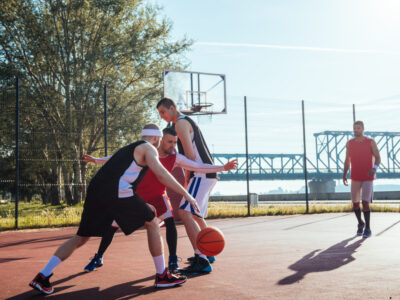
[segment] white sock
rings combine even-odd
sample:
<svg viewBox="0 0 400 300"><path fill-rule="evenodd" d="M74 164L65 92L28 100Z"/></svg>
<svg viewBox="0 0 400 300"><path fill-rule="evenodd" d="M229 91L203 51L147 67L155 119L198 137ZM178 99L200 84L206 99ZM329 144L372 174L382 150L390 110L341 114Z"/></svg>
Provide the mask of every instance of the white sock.
<svg viewBox="0 0 400 300"><path fill-rule="evenodd" d="M46 277L53 273L54 269L62 262L57 256L52 256L48 263L47 264L44 268L40 273L41 273Z"/></svg>
<svg viewBox="0 0 400 300"><path fill-rule="evenodd" d="M195 254L198 254L201 258L206 259L207 259L207 256L203 254L197 249L195 249Z"/></svg>
<svg viewBox="0 0 400 300"><path fill-rule="evenodd" d="M154 257L153 256L154 265L155 263L156 273L158 274L162 274L165 270L165 265L164 256L162 253L162 255Z"/></svg>

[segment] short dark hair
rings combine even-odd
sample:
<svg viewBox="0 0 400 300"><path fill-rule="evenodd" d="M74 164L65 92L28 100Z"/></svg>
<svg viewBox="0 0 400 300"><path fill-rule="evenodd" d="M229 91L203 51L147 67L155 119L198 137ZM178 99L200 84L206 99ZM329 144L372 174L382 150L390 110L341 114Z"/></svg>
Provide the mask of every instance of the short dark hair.
<svg viewBox="0 0 400 300"><path fill-rule="evenodd" d="M168 109L172 106L175 108L177 108L177 106L175 102L172 99L165 97L163 98L158 102L156 107L157 109L161 106L163 106Z"/></svg>
<svg viewBox="0 0 400 300"><path fill-rule="evenodd" d="M355 121L353 125L353 126L356 125L360 125L364 130L364 125L363 121Z"/></svg>
<svg viewBox="0 0 400 300"><path fill-rule="evenodd" d="M168 128L164 128L163 131L163 135L164 135L168 134L173 136L177 136L177 135L176 131L172 128L170 127L166 127Z"/></svg>

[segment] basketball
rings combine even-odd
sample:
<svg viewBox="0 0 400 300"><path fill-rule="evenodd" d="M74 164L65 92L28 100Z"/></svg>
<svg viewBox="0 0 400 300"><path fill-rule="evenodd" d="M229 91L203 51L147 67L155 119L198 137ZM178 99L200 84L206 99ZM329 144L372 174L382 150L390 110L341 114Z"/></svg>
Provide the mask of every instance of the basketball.
<svg viewBox="0 0 400 300"><path fill-rule="evenodd" d="M215 256L222 252L225 245L225 241L223 233L219 229L215 227L208 227L201 230L198 235L196 241L197 248L204 254L208 256Z"/></svg>

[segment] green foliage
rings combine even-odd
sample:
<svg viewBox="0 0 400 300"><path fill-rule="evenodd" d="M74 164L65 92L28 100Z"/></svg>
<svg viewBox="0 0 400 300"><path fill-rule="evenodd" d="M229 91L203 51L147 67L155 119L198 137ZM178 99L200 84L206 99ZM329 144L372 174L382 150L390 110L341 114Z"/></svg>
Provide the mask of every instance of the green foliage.
<svg viewBox="0 0 400 300"><path fill-rule="evenodd" d="M0 91L13 84L13 76L18 75L20 79L21 127L21 157L30 163L22 169L23 184L30 187L34 185L44 202L56 204L63 198L70 204L82 202L86 183L86 164L81 161L82 154L102 155L104 123L103 116L104 86L107 86L108 118L108 144L110 152L137 139L144 124L155 117L155 104L162 94L162 69L182 68L186 66L184 55L193 42L186 38L171 42L171 22L160 17L161 9L155 6L147 5L145 1L133 0L81 0L77 1L57 0L9 0L0 5ZM13 132L8 129L9 138L0 140L0 150L12 149ZM12 114L3 117L9 119L7 125L1 124L0 131L5 133L12 120Z"/></svg>

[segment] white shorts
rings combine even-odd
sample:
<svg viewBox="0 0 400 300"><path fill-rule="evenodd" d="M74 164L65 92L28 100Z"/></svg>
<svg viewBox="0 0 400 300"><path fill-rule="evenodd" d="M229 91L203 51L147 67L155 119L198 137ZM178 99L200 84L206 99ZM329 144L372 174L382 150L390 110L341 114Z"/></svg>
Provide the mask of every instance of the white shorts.
<svg viewBox="0 0 400 300"><path fill-rule="evenodd" d="M373 195L373 181L358 181L352 180L351 183L351 194L352 202L355 203L359 203L361 198L362 201L372 203Z"/></svg>
<svg viewBox="0 0 400 300"><path fill-rule="evenodd" d="M192 177L189 182L188 186L188 190L189 194L193 196L196 200L200 210L200 215L196 213L192 205L183 197L180 203L179 208L190 212L195 215L199 217L206 218L207 216L207 212L209 196L211 192L217 181L217 179L213 178L207 178L204 176L199 177Z"/></svg>

